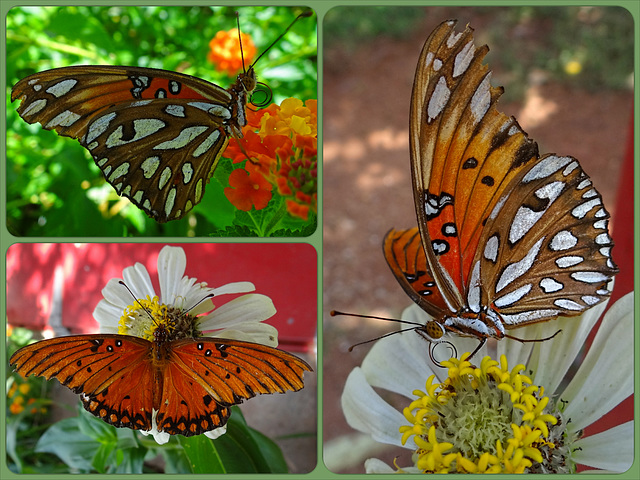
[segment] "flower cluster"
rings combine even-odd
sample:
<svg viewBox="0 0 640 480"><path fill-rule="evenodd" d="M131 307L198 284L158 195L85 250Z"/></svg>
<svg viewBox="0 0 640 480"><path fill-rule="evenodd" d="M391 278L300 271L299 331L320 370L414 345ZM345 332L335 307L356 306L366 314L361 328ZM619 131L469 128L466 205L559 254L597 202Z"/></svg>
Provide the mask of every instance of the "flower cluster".
<svg viewBox="0 0 640 480"><path fill-rule="evenodd" d="M16 415L22 413L26 407L30 407L29 413L33 415L40 413L45 414L47 413L47 409L43 406L39 407L35 405L40 392L39 392L37 388L35 394L30 383L32 381L38 381L34 379L27 380L19 379L15 376L7 394L10 413Z"/></svg>
<svg viewBox="0 0 640 480"><path fill-rule="evenodd" d="M243 69L243 60L242 56L244 56L244 65L248 65L252 62L257 50L250 36L244 33L240 33L242 45L242 53L237 29L232 29L228 31L219 31L209 44L210 50L207 56L208 60L215 65L217 70L232 76L236 75L239 71Z"/></svg>
<svg viewBox="0 0 640 480"><path fill-rule="evenodd" d="M277 189L278 194L285 198L287 210L291 215L307 220L310 212L317 212L317 100L302 101L295 98L287 98L280 105L272 104L266 108L256 112L247 110L247 124L243 129L244 138L239 140L232 139L224 155L237 163L249 158L244 169L234 171L230 178L230 187L225 189L225 195L238 209L246 211L254 207L258 210L266 207L271 199L273 187Z"/></svg>

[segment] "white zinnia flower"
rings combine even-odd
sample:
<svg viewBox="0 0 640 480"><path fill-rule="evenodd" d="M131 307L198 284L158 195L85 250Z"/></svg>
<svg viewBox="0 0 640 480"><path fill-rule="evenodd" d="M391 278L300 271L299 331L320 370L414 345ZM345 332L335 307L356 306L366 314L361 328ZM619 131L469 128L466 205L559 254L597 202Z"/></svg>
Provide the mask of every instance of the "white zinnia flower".
<svg viewBox="0 0 640 480"><path fill-rule="evenodd" d="M548 337L561 328L562 333L548 341L524 344L507 338L482 348L472 360L479 368L462 370L460 361L448 362L449 369L435 367L429 360L428 344L412 330L385 338L375 344L362 363L349 374L342 397L342 405L346 419L353 428L371 435L378 442L405 447L414 452L412 466L399 469L404 472L445 471L450 467L468 471L515 471L518 463L527 471L542 472L573 471L577 463L605 471L624 472L633 462L633 420L589 437L582 437L582 430L600 418L633 393L633 330L633 291L613 305L607 312L589 350L574 376L565 384L567 373L584 345L586 338L605 308L605 303L594 307L581 316L540 323L518 331L518 335L529 339ZM395 392L408 398L412 405L401 412L386 402L374 388ZM389 473L398 471L377 459L370 459L365 462L366 473ZM470 352L477 346L478 339L455 337L450 339L459 353ZM427 316L416 304L403 312L404 320L424 323ZM495 453L496 433L499 426L498 412L506 415L506 436ZM475 464L459 453L469 451L469 443L486 447L484 457L475 456ZM471 380L471 388L455 383L455 376ZM501 358L502 370L490 359L482 359L492 349L491 358ZM486 381L486 369L502 379ZM450 428L448 432L436 431L446 425ZM536 428L548 434L542 439ZM476 440L484 434L484 443ZM469 402L463 407L457 402Z"/></svg>
<svg viewBox="0 0 640 480"><path fill-rule="evenodd" d="M171 322L171 329L176 332L177 338L195 337L201 335L254 342L277 347L277 328L262 322L275 314L276 310L270 298L259 294L246 294L216 308L213 303L220 295L255 291L254 285L249 282L237 282L210 289L205 282L197 283L195 279L184 276L186 268L186 255L181 247L164 246L158 257L158 275L160 287L160 297L156 295L148 272L144 265L138 263L123 270L123 279L111 279L102 291L104 299L99 302L94 311L94 317L100 325L100 332L133 335L153 341L156 328ZM155 410L152 419L153 429L142 434L152 434L159 445L168 442L170 435L157 429ZM210 438L214 439L226 432L226 425L205 433ZM193 322L184 322L185 317Z"/></svg>

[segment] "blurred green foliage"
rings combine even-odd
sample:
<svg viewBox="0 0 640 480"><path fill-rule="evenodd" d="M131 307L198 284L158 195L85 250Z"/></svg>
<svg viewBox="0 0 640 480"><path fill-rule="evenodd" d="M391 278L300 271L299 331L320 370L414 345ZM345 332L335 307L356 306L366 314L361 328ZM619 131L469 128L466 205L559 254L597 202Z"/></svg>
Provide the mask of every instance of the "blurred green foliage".
<svg viewBox="0 0 640 480"><path fill-rule="evenodd" d="M527 73L538 70L554 80L574 86L591 89L615 89L630 88L634 63L633 46L634 40L633 19L629 12L621 7L587 6L556 7L551 6L483 7L362 7L349 6L332 8L323 20L323 39L325 49L343 49L352 54L357 54L357 48L373 41L379 37L402 40L415 38L421 46L429 33L423 26L427 23L434 25L449 19L457 19L461 28L468 23L475 28L478 42L490 44L491 53L487 58L493 70L508 71L508 77L498 83L506 86L506 94L514 98L521 95L528 82Z"/></svg>
<svg viewBox="0 0 640 480"><path fill-rule="evenodd" d="M207 186L203 201L181 220L159 224L115 193L87 152L77 141L43 129L40 124L29 125L19 117L10 101L10 88L20 79L37 72L57 67L87 64L102 65L130 65L165 69L193 75L225 87L230 86L236 79L218 71L206 60L210 41L220 29L226 31L236 27L236 10L239 14L241 31L251 36L259 53L272 43L304 8L292 7L109 7L77 6L73 7L13 7L7 15L7 226L10 233L20 236L118 236L151 235L186 236L217 235L219 231L231 236L247 228L235 219L236 210L223 194L226 178L214 177ZM284 98L295 97L304 100L317 98L317 24L314 16L300 20L258 63L256 69L258 80L266 83L273 92L274 102L279 104ZM308 222L301 221L285 231L286 236L310 231Z"/></svg>

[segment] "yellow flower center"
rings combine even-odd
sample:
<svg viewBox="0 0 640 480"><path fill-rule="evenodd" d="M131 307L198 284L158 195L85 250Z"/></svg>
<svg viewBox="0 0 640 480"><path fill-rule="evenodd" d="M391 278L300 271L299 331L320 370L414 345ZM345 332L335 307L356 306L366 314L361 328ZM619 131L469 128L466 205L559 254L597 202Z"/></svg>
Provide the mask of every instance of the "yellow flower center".
<svg viewBox="0 0 640 480"><path fill-rule="evenodd" d="M157 296L151 298L148 294L146 299L139 299L132 305L126 307L119 323L118 333L137 336L151 341L155 341L155 332L159 329L163 330L164 340L173 340L190 337L198 337L200 333L197 328L197 318L175 306L160 304Z"/></svg>
<svg viewBox="0 0 640 480"><path fill-rule="evenodd" d="M403 445L411 436L418 448L416 452L416 466L425 473L517 473L560 470L555 464L567 463L565 458L557 459L556 445L550 438L550 428L559 423L560 414L548 413L549 398L544 395L544 388L534 385L530 378L521 373L526 367L520 364L509 370L506 356L501 356L500 363L487 356L481 361L480 368L470 364L467 352L460 359L454 358L441 364L448 369L448 378L442 383L434 383L435 375L430 376L426 383L426 392L414 391L417 398L403 412L410 425L400 427ZM553 439L563 437L554 431ZM537 466L547 461L551 461L551 465ZM567 455L564 447L561 455Z"/></svg>

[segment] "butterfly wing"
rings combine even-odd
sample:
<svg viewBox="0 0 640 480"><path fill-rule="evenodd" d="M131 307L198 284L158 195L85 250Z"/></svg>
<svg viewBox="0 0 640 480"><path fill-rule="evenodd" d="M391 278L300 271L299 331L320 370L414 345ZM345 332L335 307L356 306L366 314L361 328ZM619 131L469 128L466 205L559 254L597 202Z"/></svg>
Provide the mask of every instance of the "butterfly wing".
<svg viewBox="0 0 640 480"><path fill-rule="evenodd" d="M231 134L236 131L235 125L239 107L229 91L196 77L157 69L113 66L76 66L55 69L31 75L19 81L12 89L12 100L21 99L18 114L29 123L41 123L44 128L79 140L90 152L107 179L121 195L126 196L158 222L179 219L201 200L204 189Z"/></svg>
<svg viewBox="0 0 640 480"><path fill-rule="evenodd" d="M472 28L455 33L455 20L441 23L428 39L420 56L412 95L410 139L414 197L424 251L420 251L415 229L389 233L384 244L386 258L402 286L420 306L441 322L447 315L455 324L457 330L473 334L477 331L463 315L489 315L489 323L499 322L508 328L565 315L577 315L608 297L607 284L618 270L611 258L612 241L608 233L608 214L602 204L602 198L574 158L551 155L539 158L537 146L515 121L497 110L496 103L503 89L490 86L490 70L481 63L489 47L474 47Z"/></svg>
<svg viewBox="0 0 640 480"><path fill-rule="evenodd" d="M508 187L510 182L525 165L537 160L537 145L527 137L514 119L508 117L496 109L496 103L503 89L490 86L490 70L481 63L489 48L485 46L477 48L473 45L472 29L468 27L461 33L454 33L455 21L441 23L426 41L418 62L411 103L410 132L410 145L414 198L420 231L424 241L426 258L436 284L452 312L460 311L466 304L466 287L471 264L481 236L484 221Z"/></svg>
<svg viewBox="0 0 640 480"><path fill-rule="evenodd" d="M292 391L303 389L303 371L312 371L308 364L295 356L281 350L259 344L218 338L199 338L173 341L170 345L170 358L164 369L163 399L157 417L158 429L171 434L194 435L200 434L225 424L230 412L229 407L258 394Z"/></svg>
<svg viewBox="0 0 640 480"><path fill-rule="evenodd" d="M150 361L151 343L133 336L101 334L60 337L40 341L21 348L10 357L10 364L15 366L15 371L24 377L31 375L41 376L47 379L56 378L61 384L82 395L82 400L86 409L96 416L117 427L127 427L133 429L150 430L155 387L154 372Z"/></svg>
<svg viewBox="0 0 640 480"><path fill-rule="evenodd" d="M576 316L607 298L610 294L607 285L618 270L611 257L612 240L608 233L608 213L604 208L601 196L593 186L591 181L574 158L545 155L540 162L522 172L514 181L514 187L495 208L489 217L480 242L483 247L476 254L472 270L472 282L481 285L482 304L491 305L499 313L507 328L548 319L558 316Z"/></svg>
<svg viewBox="0 0 640 480"><path fill-rule="evenodd" d="M393 229L386 234L383 245L385 258L397 280L410 298L434 318L442 318L447 312L447 305L436 286L432 275L429 269L418 227L406 230L397 230Z"/></svg>
<svg viewBox="0 0 640 480"><path fill-rule="evenodd" d="M151 217L160 222L179 219L201 201L206 186L229 139L223 124L230 113L227 109L211 102L179 99L157 99L121 103L108 109L91 121L86 136L81 139L81 144L88 149L107 180L119 194L128 198Z"/></svg>

